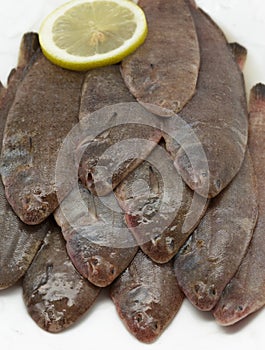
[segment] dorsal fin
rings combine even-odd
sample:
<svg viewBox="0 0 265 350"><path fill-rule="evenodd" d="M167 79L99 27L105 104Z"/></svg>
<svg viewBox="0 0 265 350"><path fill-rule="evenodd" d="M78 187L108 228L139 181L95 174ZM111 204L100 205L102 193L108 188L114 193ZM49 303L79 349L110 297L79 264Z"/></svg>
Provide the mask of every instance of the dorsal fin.
<svg viewBox="0 0 265 350"><path fill-rule="evenodd" d="M247 55L247 49L243 46L235 42L234 43L230 43L229 46L231 50L235 60L238 64L241 71L243 70L246 61Z"/></svg>

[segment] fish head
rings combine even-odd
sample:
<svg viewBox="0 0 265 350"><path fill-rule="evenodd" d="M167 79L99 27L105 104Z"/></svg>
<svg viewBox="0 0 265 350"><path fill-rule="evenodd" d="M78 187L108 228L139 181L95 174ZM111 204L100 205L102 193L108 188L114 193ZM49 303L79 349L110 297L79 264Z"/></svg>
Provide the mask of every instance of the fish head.
<svg viewBox="0 0 265 350"><path fill-rule="evenodd" d="M107 259L99 255L95 255L88 258L86 263L87 267L87 277L89 281L96 285L100 287L105 287L111 283L112 283L114 279L117 275L117 267L111 262Z"/></svg>
<svg viewBox="0 0 265 350"><path fill-rule="evenodd" d="M29 225L34 225L39 224L45 220L56 208L58 205L58 201L56 193L50 188L44 184L41 184L39 180L35 185L30 184L26 184L21 191L21 189L23 182L18 185L6 186L6 196L14 210L20 219L25 223ZM16 181L18 183L20 178L18 174ZM21 198L18 202L17 198Z"/></svg>
<svg viewBox="0 0 265 350"><path fill-rule="evenodd" d="M126 296L123 301L123 312L125 320L127 326L130 330L136 337L139 340L146 343L150 343L156 340L156 339L160 334L163 329L162 322L159 318L158 313L154 310L158 307L152 307L159 302L157 298L149 288L141 285L133 288Z"/></svg>
<svg viewBox="0 0 265 350"><path fill-rule="evenodd" d="M190 188L198 193L204 197L209 197L209 165L207 159L199 154L195 146L191 146L187 154L182 148L178 151L174 161L174 164L177 170L183 179ZM194 151L191 149L194 147Z"/></svg>
<svg viewBox="0 0 265 350"><path fill-rule="evenodd" d="M241 320L255 310L251 310L250 304L239 300L235 298L235 300L233 299L229 299L229 301L226 301L221 299L220 301L215 308L213 314L216 320L220 325L227 326L232 325Z"/></svg>
<svg viewBox="0 0 265 350"><path fill-rule="evenodd" d="M188 291L186 295L191 302L200 310L204 311L208 311L212 310L215 305L220 297L220 293L217 288L214 284L205 283L201 281L196 281L198 282L192 284L194 285L189 289L187 289Z"/></svg>
<svg viewBox="0 0 265 350"><path fill-rule="evenodd" d="M111 283L117 276L119 270L117 266L111 261L108 258L96 253L96 251L93 247L93 245L87 245L83 246L77 242L78 238L72 236L68 237L67 246L67 251L69 256L79 273L89 280L90 282L99 287L105 287ZM98 253L99 253L101 249L99 246Z"/></svg>

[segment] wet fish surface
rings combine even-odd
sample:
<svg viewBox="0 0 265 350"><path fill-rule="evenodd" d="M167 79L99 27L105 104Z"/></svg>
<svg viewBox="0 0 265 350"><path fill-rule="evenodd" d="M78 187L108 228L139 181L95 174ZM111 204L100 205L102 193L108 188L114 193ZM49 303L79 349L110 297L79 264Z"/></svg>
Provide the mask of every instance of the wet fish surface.
<svg viewBox="0 0 265 350"><path fill-rule="evenodd" d="M182 145L172 146L169 141L167 147L175 156L175 166L182 177L189 187L203 196L214 197L231 182L241 167L244 157L247 143L248 129L248 122L247 107L243 75L234 59L233 55L222 32L210 18L200 10L190 5L191 10L197 31L201 55L200 72L195 95L178 115L186 122L188 131L194 134L194 140L183 141ZM200 150L201 145L205 153L204 159ZM222 153L225 148L225 155Z"/></svg>
<svg viewBox="0 0 265 350"><path fill-rule="evenodd" d="M155 263L150 259L140 250L139 251L129 266L124 272L111 286L110 294L119 315L130 332L139 340L146 343L150 343L156 340L162 333L177 313L183 301L184 296L179 287L176 280L173 269L172 261L163 265Z"/></svg>
<svg viewBox="0 0 265 350"><path fill-rule="evenodd" d="M188 7L184 0L170 0L166 1L158 0L140 0L138 4L144 11L147 17L148 29L148 35L146 41L132 54L125 58L122 62L122 74L125 82L131 92L141 104L154 113L163 116L171 115L180 111L193 95L195 91L200 61L199 47L194 23Z"/></svg>
<svg viewBox="0 0 265 350"><path fill-rule="evenodd" d="M30 315L37 324L45 330L54 333L59 332L67 328L77 321L80 317L86 313L98 296L101 289L90 283L77 272L70 260L65 249L65 242L57 225L53 222L53 226L45 239L43 245L34 259L23 280L23 295L26 306Z"/></svg>
<svg viewBox="0 0 265 350"><path fill-rule="evenodd" d="M174 256L200 221L207 207L207 201L189 189L175 169L171 158L165 149L162 142L160 145L154 149L149 158L131 173L127 177L115 190L115 194L121 207L125 212L125 218L127 225L135 237L142 250L154 261L158 263L166 263Z"/></svg>
<svg viewBox="0 0 265 350"><path fill-rule="evenodd" d="M47 221L34 227L30 227L21 222L14 212L6 199L3 185L0 180L0 220L1 224L0 233L0 289L5 289L15 284L25 273L38 250L44 238L48 231L49 227ZM5 89L1 84L1 89L0 94L1 98L0 103L0 149L1 147L4 128L8 112L13 102L17 87L22 79L28 66L31 64L38 46L38 39L36 34L32 33L28 33L23 36L20 47L20 53L17 68L12 70L8 80L8 85Z"/></svg>
<svg viewBox="0 0 265 350"><path fill-rule="evenodd" d="M100 198L94 196L86 189L81 185L73 190L61 204L54 214L56 221L62 229L63 234L67 244L67 250L70 257L77 270L92 283L100 287L104 287L112 283L117 276L127 267L135 255L138 249L137 244L123 222L123 215L111 207L115 198L111 199L109 203L102 203ZM105 202L109 198L104 198Z"/></svg>
<svg viewBox="0 0 265 350"><path fill-rule="evenodd" d="M211 310L219 300L222 292L227 284L235 274L246 252L253 234L258 215L258 209L256 187L256 180L254 171L249 153L247 152L243 165L239 172L230 185L215 198L211 201L205 215L196 229L189 239L176 255L174 267L178 282L186 297L199 309L205 311Z"/></svg>
<svg viewBox="0 0 265 350"><path fill-rule="evenodd" d="M60 147L67 134L78 121L81 90L84 74L65 70L49 62L39 50L35 60L25 75L17 90L14 102L8 114L3 140L1 172L7 198L12 207L21 220L27 224L38 224L51 214L58 205L56 192L60 190L55 185L55 171L57 158Z"/></svg>
<svg viewBox="0 0 265 350"><path fill-rule="evenodd" d="M87 144L81 160L79 171L79 176L83 184L92 192L100 196L106 195L111 191L134 169L145 159L159 141L161 137L160 131L146 125L134 125L126 123L122 124L122 118L119 125L115 127L110 127L114 122L119 120L115 115L105 116L101 122L104 132L99 134L91 141ZM114 65L88 71L83 85L79 119L86 124L86 128L91 130L95 128L96 123L93 123L89 115L94 112L104 107L121 103L131 103L136 101L127 88L121 76L119 65ZM119 164L113 170L113 175L109 182L99 174L97 167L99 160L103 166L109 165L112 160L112 156L106 151L114 145L118 145L123 141L134 139L148 140L152 142L142 146L141 153L142 159L138 158L126 159L126 161ZM131 147L131 143L127 144L124 141L116 151L126 153L126 148ZM121 159L118 155L116 159Z"/></svg>
<svg viewBox="0 0 265 350"><path fill-rule="evenodd" d="M222 296L213 313L218 323L225 325L232 325L265 305L265 291L265 252L264 235L265 213L265 200L264 169L265 155L264 151L265 137L265 86L262 84L258 84L251 89L249 109L250 107L249 126L249 139L248 143L250 152L252 156L254 168L257 179L259 214L253 237L246 255L243 260L236 274L225 289Z"/></svg>

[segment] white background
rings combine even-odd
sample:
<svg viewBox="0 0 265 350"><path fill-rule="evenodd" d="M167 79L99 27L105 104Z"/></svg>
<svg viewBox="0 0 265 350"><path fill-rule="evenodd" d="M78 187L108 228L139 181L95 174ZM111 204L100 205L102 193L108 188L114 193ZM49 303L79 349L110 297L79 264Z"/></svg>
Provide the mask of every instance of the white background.
<svg viewBox="0 0 265 350"><path fill-rule="evenodd" d="M169 350L199 348L206 350L215 350L231 348L238 350L244 348L255 349L264 347L265 341L265 309L258 312L232 327L226 328L217 325L210 313L203 313L198 311L186 301L184 303L175 319L159 339L151 345L146 345L139 342L129 334L119 319L106 291L102 294L95 304L80 322L70 329L60 334L49 334L41 330L29 317L23 304L20 284L0 293L0 343L1 349L12 349L43 350L49 348L56 350L69 350L78 347L89 349L94 348L101 349L115 346L115 350L134 349L165 349ZM247 93L252 86L258 82L265 82L265 0L197 0L197 4L210 14L224 31L229 41L237 41L248 49L248 59L244 70ZM0 80L5 84L10 69L16 65L20 38L25 31L37 31L41 22L45 15L64 2L64 0L0 0Z"/></svg>

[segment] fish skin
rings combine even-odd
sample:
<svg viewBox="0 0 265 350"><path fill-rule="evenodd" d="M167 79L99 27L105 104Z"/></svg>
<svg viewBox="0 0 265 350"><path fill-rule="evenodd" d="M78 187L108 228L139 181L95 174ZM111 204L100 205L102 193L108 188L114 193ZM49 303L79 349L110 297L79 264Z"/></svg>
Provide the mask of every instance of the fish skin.
<svg viewBox="0 0 265 350"><path fill-rule="evenodd" d="M199 139L186 145L189 154L193 155L193 159L189 159L183 148L173 146L168 143L167 148L175 157L175 166L182 177L189 187L201 195L212 198L222 191L233 179L241 167L244 157L247 143L248 131L248 119L246 98L243 75L234 59L233 54L229 47L223 34L213 21L201 10L190 6L197 31L201 55L200 73L198 79L196 93L179 114ZM203 146L206 157L203 161L198 146ZM224 148L226 151L224 158L223 154Z"/></svg>
<svg viewBox="0 0 265 350"><path fill-rule="evenodd" d="M110 294L120 317L129 331L141 342L150 343L155 341L162 333L176 315L183 301L184 296L177 283L173 270L172 261L166 264L160 265L149 259L140 249L131 263L121 276L119 276L111 286L110 290Z"/></svg>
<svg viewBox="0 0 265 350"><path fill-rule="evenodd" d="M61 145L67 134L78 121L79 103L84 74L65 70L51 63L38 51L34 61L28 70L19 86L12 106L9 112L5 129L3 142L1 172L7 198L13 209L22 221L31 226L42 222L51 214L58 205L57 192L61 190L55 186L55 170L58 153Z"/></svg>
<svg viewBox="0 0 265 350"><path fill-rule="evenodd" d="M165 263L172 259L179 249L184 243L188 237L199 223L206 210L208 202L190 189L184 182L174 167L172 160L161 142L161 146L154 149L149 158L131 173L127 177L115 190L115 194L121 207L125 213L125 219L128 227L135 237L142 250L154 261L158 263ZM163 165L163 169L156 169L157 164ZM162 211L162 206L166 203L166 207ZM162 171L166 168L166 174ZM165 202L162 200L165 196ZM139 183L139 188L136 187Z"/></svg>
<svg viewBox="0 0 265 350"><path fill-rule="evenodd" d="M246 157L240 170L230 185L219 194L216 198L212 199L206 212L199 225L189 239L176 255L175 260L174 267L177 279L180 286L186 296L194 306L203 311L209 311L214 307L220 298L223 290L235 274L246 252L253 234L258 215L256 180L251 158L247 151Z"/></svg>
<svg viewBox="0 0 265 350"><path fill-rule="evenodd" d="M56 333L62 331L70 326L86 313L93 303L99 294L101 289L90 283L77 272L70 260L65 249L65 242L61 234L59 227L54 223L46 237L42 246L34 259L23 280L23 295L25 304L29 313L32 318L40 327L49 332Z"/></svg>
<svg viewBox="0 0 265 350"><path fill-rule="evenodd" d="M134 53L125 58L122 62L121 71L125 82L131 92L142 105L154 113L163 116L170 116L180 111L193 95L195 91L200 62L199 47L194 23L188 7L184 0L170 0L166 1L160 0L140 0L138 4L143 10L146 15L148 27L148 34L144 44L139 47ZM155 51L152 49L156 47Z"/></svg>
<svg viewBox="0 0 265 350"><path fill-rule="evenodd" d="M111 183L100 177L94 177L97 171L96 167L100 158L104 164L108 164L111 160L108 155L103 153L113 145L117 144L121 141L133 138L143 139L155 142L142 148L142 158L146 158L161 138L161 131L142 125L121 125L109 129L110 123L112 123L115 117L107 118L105 115L104 124L106 132L97 136L93 141L88 144L84 152L80 163L79 172L79 177L82 183L94 194L101 196L107 195L134 169L143 161L140 158L136 159L129 159L118 166L113 175ZM90 114L104 107L120 103L131 102L137 102L131 94L124 83L120 71L119 65L112 65L88 71L83 85L81 102L80 107L79 119L85 123L86 128L90 128L91 121L89 117ZM95 127L92 123L91 129Z"/></svg>
<svg viewBox="0 0 265 350"><path fill-rule="evenodd" d="M30 227L21 222L10 206L6 199L2 181L0 181L0 220L1 224L0 233L0 289L5 289L15 284L25 273L38 250L49 228L48 221L34 227ZM32 33L26 33L23 37L21 42L19 59L17 68L12 70L9 77L7 89L0 83L0 147L1 149L4 128L8 112L13 102L17 87L22 79L27 68L31 64L38 46L37 34Z"/></svg>
<svg viewBox="0 0 265 350"><path fill-rule="evenodd" d="M128 231L129 239L127 242L126 232L123 238L120 231L115 231L115 227L127 230L121 213L116 213L103 204L99 198L89 193L81 184L78 188L74 188L62 203L60 207L55 211L54 216L61 229L65 239L67 251L72 261L79 273L95 285L101 287L105 287L113 282L113 281L129 264L137 252L138 246ZM82 200L85 204L83 207L78 197L80 191ZM126 240L122 246L122 239Z"/></svg>
<svg viewBox="0 0 265 350"><path fill-rule="evenodd" d="M235 323L264 306L265 302L264 292L265 288L265 254L264 235L265 213L265 200L264 167L265 155L264 151L265 137L265 86L262 84L258 84L251 89L249 107L250 111L249 118L249 139L248 144L250 152L252 156L254 168L257 179L259 214L253 237L247 252L236 274L227 286L224 291L221 298L213 311L213 314L217 322L222 325L230 325Z"/></svg>

